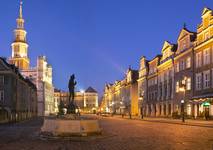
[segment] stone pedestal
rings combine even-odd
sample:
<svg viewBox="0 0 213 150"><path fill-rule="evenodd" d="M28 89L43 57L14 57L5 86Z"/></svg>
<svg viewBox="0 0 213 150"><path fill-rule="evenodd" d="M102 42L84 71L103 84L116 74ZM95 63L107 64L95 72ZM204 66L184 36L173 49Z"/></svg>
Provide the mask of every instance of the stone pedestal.
<svg viewBox="0 0 213 150"><path fill-rule="evenodd" d="M52 135L55 136L67 137L72 136L85 136L93 134L100 134L101 132L101 131L98 120L78 120L60 119L46 119L45 118L44 123L41 129L41 133L47 133Z"/></svg>

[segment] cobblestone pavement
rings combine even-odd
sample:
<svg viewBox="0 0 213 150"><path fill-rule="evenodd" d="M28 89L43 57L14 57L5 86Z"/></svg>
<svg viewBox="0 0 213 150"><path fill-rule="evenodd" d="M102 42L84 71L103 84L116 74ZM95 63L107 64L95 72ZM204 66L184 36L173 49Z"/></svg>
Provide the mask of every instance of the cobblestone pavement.
<svg viewBox="0 0 213 150"><path fill-rule="evenodd" d="M85 138L59 139L42 139L39 135L39 131L42 124L42 119L37 119L16 124L0 125L0 150L144 150L174 150L213 150L213 128L200 127L194 126L189 126L174 124L170 124L154 122L150 122L137 120L132 120L117 118L108 117L104 118L100 118L100 123L104 133L100 136Z"/></svg>
<svg viewBox="0 0 213 150"><path fill-rule="evenodd" d="M183 124L182 119L177 119L167 118L151 117L145 117L144 116L143 121L155 122L166 123L177 124L188 125L195 126L208 127L212 127L213 129L213 120L207 120L209 121L205 120L189 119L185 119L185 121ZM137 116L132 116L132 119L138 120L142 120ZM114 115L113 117L121 118L123 117L120 115ZM125 119L129 119L129 116L124 116L123 118Z"/></svg>

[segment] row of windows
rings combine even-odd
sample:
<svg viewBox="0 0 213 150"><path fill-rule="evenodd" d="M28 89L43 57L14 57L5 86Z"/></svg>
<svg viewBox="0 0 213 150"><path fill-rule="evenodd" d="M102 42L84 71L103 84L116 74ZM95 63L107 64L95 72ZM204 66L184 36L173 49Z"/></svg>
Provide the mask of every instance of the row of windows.
<svg viewBox="0 0 213 150"><path fill-rule="evenodd" d="M205 49L202 53L202 51L198 53L196 53L196 68L201 67L204 65L206 65L210 64L210 49L208 48L209 49Z"/></svg>
<svg viewBox="0 0 213 150"><path fill-rule="evenodd" d="M210 88L211 86L210 78L211 74L210 70L206 70L208 71L205 71L201 73L197 73L196 76L196 86L195 84L196 90L200 90ZM186 83L186 90L191 90L191 78L187 78ZM180 81L176 82L176 92L179 92L180 90L180 82L178 82ZM203 88L202 86L203 84ZM213 73L212 74L213 76Z"/></svg>
<svg viewBox="0 0 213 150"><path fill-rule="evenodd" d="M191 90L191 78L189 77L186 79L186 83L184 83L186 86L186 90ZM177 81L176 84L176 93L178 93L180 91L181 85L184 81L185 80L180 80L182 81Z"/></svg>
<svg viewBox="0 0 213 150"><path fill-rule="evenodd" d="M206 49L202 52L197 53L196 56L196 61L195 63L197 68L199 67L203 67L201 66L210 64L210 49L208 49L210 48ZM183 59L176 63L175 67L175 71L177 72L187 69L191 67L191 57L187 57L186 59ZM156 68L151 68L149 74L154 73L156 70ZM164 76L168 74L165 73L165 75L163 74L160 78L161 81L167 77Z"/></svg>
<svg viewBox="0 0 213 150"><path fill-rule="evenodd" d="M148 80L148 86L156 85L157 83L157 77L155 77L153 78Z"/></svg>
<svg viewBox="0 0 213 150"><path fill-rule="evenodd" d="M173 74L173 73L172 69L170 69L166 71L165 72L160 74L161 75L158 75L159 82L163 82L171 78L172 78Z"/></svg>
<svg viewBox="0 0 213 150"><path fill-rule="evenodd" d="M157 91L151 91L149 94L149 100L155 100L157 97Z"/></svg>
<svg viewBox="0 0 213 150"><path fill-rule="evenodd" d="M176 63L175 69L176 71L177 72L187 69L191 67L191 57L187 57L186 59L183 59Z"/></svg>
<svg viewBox="0 0 213 150"><path fill-rule="evenodd" d="M197 73L196 76L196 90L206 89L211 87L210 77L211 75L211 71L209 70L205 71L201 72L203 73ZM202 86L203 84L203 88ZM213 76L213 73L212 74Z"/></svg>
<svg viewBox="0 0 213 150"><path fill-rule="evenodd" d="M150 67L149 74L152 74L157 72L157 68L155 67Z"/></svg>

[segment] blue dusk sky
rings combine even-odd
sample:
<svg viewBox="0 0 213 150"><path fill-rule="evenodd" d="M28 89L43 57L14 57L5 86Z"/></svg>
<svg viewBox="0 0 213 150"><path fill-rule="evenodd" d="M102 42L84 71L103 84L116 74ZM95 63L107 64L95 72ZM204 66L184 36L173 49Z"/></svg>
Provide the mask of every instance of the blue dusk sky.
<svg viewBox="0 0 213 150"><path fill-rule="evenodd" d="M67 90L67 85L70 74L75 73L78 84L78 89L85 89L89 86L93 87L101 93L102 93L105 83L113 82L122 79L130 64L134 69L139 69L139 59L144 54L149 60L161 52L162 45L165 40L175 43L178 35L185 22L189 30L196 31L196 27L201 21L201 14L204 7L208 7L213 9L213 0L118 0L24 0L23 10L23 14L25 21L25 28L28 33L27 37L29 45L29 56L31 60L31 66L35 66L37 56L42 55L46 55L49 63L53 66L53 81L56 88ZM13 40L13 31L16 26L16 19L18 16L19 4L19 0L1 0L0 9L0 56L7 57L11 57L11 49L10 45Z"/></svg>

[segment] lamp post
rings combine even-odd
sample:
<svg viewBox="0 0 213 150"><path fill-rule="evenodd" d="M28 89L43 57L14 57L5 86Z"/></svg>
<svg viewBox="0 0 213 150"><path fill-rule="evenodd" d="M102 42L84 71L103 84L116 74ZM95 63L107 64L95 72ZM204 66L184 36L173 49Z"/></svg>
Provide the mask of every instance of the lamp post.
<svg viewBox="0 0 213 150"><path fill-rule="evenodd" d="M184 77L184 78L181 83L181 88L179 89L182 93L183 91L183 100L181 100L181 110L182 118L182 122L185 122L185 116L184 112L185 108L184 109L185 105L185 100L186 86L187 77Z"/></svg>
<svg viewBox="0 0 213 150"><path fill-rule="evenodd" d="M141 103L140 113L141 115L141 119L143 119L143 103L142 99L143 101L143 96L140 96L139 99Z"/></svg>
<svg viewBox="0 0 213 150"><path fill-rule="evenodd" d="M122 107L123 105L123 101L120 101L120 116L121 114L123 119L123 117Z"/></svg>
<svg viewBox="0 0 213 150"><path fill-rule="evenodd" d="M111 104L112 108L112 114L111 115L113 116L115 112L113 111L115 111L114 108L115 110L114 106L115 104L113 100Z"/></svg>
<svg viewBox="0 0 213 150"><path fill-rule="evenodd" d="M181 100L181 108L182 118L182 122L185 122L184 109L184 100Z"/></svg>

